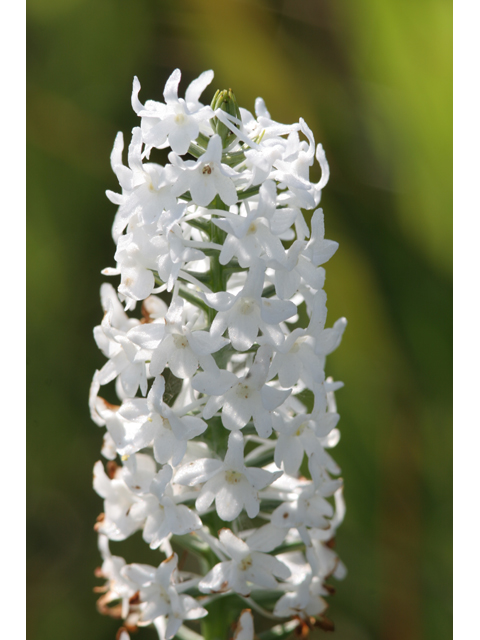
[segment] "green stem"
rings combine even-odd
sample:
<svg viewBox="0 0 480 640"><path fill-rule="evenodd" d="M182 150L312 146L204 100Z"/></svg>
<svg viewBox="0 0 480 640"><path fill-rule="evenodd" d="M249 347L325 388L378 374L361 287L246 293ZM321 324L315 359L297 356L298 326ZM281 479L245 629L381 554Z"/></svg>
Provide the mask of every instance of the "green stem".
<svg viewBox="0 0 480 640"><path fill-rule="evenodd" d="M250 197L258 194L260 189L259 186L255 186L247 189L245 191L237 192L238 199L241 200L246 199Z"/></svg>
<svg viewBox="0 0 480 640"><path fill-rule="evenodd" d="M221 598L207 606L208 612L209 612L207 616L201 619L201 631L205 640L227 640L228 636L229 626L225 612L225 603Z"/></svg>
<svg viewBox="0 0 480 640"><path fill-rule="evenodd" d="M201 309L208 315L209 315L211 309L208 305L190 291L184 288L179 287L178 292L179 296Z"/></svg>

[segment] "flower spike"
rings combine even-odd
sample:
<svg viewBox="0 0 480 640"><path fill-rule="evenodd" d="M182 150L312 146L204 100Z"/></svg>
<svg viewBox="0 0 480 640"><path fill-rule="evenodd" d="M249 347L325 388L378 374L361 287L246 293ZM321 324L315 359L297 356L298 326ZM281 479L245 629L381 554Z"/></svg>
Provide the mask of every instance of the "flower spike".
<svg viewBox="0 0 480 640"><path fill-rule="evenodd" d="M325 376L326 357L339 346L347 323L343 317L326 329L325 263L335 254L339 244L325 238L324 213L318 206L330 173L324 151L303 119L289 126L274 121L261 98L255 101L255 115L240 107L231 89L216 92L209 106L199 99L213 79L213 71L205 71L188 86L184 98L179 95L180 69L175 69L167 80L162 101L139 101L140 81L134 77L131 104L139 120L125 153L122 132L115 138L110 163L119 183L118 194L108 190L107 196L118 208L112 227L116 265L101 272L119 278L118 286L101 285L102 318L93 336L105 359L90 384L89 405L93 421L106 429L101 452L107 463L95 463L93 485L104 505L95 525L103 563L96 575L104 580L98 610L121 619L116 640L126 640L137 627L152 625L161 639L204 640L218 635L219 616L225 615L225 639L254 640L259 617L271 622L268 637L287 638L293 631L302 636L314 625L331 630L332 624L324 615L332 589L326 580L343 578L347 573L332 544L346 512L340 470L328 451L339 442L339 419L334 394L343 384ZM110 544L136 534L153 550L151 564L130 563L110 551ZM170 149L165 166L147 160L153 149ZM321 167L321 181L312 184L308 173L316 161ZM104 386L114 385L119 400L111 404Z"/></svg>

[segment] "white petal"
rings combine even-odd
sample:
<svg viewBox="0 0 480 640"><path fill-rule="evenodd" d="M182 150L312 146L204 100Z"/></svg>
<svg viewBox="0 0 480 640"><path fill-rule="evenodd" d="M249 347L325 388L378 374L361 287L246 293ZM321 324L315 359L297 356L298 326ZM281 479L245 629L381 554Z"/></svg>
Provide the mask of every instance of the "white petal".
<svg viewBox="0 0 480 640"><path fill-rule="evenodd" d="M241 561L249 552L249 545L233 534L231 530L227 528L222 528L219 533L219 539L229 556L237 562Z"/></svg>
<svg viewBox="0 0 480 640"><path fill-rule="evenodd" d="M206 481L218 472L222 465L222 461L209 458L205 458L193 461L181 467L175 475L174 482L183 485L192 486Z"/></svg>
<svg viewBox="0 0 480 640"><path fill-rule="evenodd" d="M199 583L199 590L203 593L220 593L228 591L231 587L230 584L232 577L233 562L222 562L217 564L213 568Z"/></svg>
<svg viewBox="0 0 480 640"><path fill-rule="evenodd" d="M270 523L257 529L253 534L248 537L247 542L249 548L256 551L267 552L273 551L276 548L281 545L286 535L285 529L281 529Z"/></svg>

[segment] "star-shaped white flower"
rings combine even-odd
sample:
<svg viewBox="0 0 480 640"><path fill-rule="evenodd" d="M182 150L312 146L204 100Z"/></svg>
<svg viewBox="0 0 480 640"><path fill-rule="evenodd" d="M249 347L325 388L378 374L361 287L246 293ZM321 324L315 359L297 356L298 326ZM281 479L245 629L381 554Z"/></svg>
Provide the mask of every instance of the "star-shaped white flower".
<svg viewBox="0 0 480 640"><path fill-rule="evenodd" d="M213 115L212 109L208 106L201 105L198 99L203 91L213 79L213 71L206 71L190 84L186 92L186 100L178 98L178 87L181 76L180 69L175 69L167 81L164 90L165 104L148 100L144 107L138 100L138 94L140 90L140 84L136 76L134 79L132 97L133 108L142 119L141 126L143 139L147 147L147 154L152 147L161 148L170 146L176 154L182 155L187 152L191 142L198 137L201 125L208 122Z"/></svg>
<svg viewBox="0 0 480 640"><path fill-rule="evenodd" d="M212 336L210 332L205 331L193 330L199 316L195 316L185 324L183 311L184 303L182 299L176 298L172 302L165 318L165 334L153 352L149 370L154 375L160 374L167 365L176 377L183 378L191 378L200 364L204 369L211 368L214 364L211 354L216 352L228 344L228 340L220 336Z"/></svg>
<svg viewBox="0 0 480 640"><path fill-rule="evenodd" d="M277 507L272 514L271 523L280 528L296 528L305 544L309 545L311 541L308 529L326 529L331 525L328 519L334 515L333 506L325 499L325 495L331 495L342 482L341 480L332 481L332 490L328 487L317 487L315 483L310 481L304 481L299 483L293 494L290 494L290 500Z"/></svg>
<svg viewBox="0 0 480 640"><path fill-rule="evenodd" d="M266 589L277 589L278 583L274 576L284 579L289 577L290 569L274 556L268 553L281 543L285 536L279 529L269 524L256 531L245 541L234 535L231 530L224 528L219 532L220 548L231 560L218 563L199 583L199 589L204 593L217 593L232 590L244 596L249 596L251 591L250 583Z"/></svg>
<svg viewBox="0 0 480 640"><path fill-rule="evenodd" d="M181 594L182 584L177 581L177 572L178 556L174 553L159 565L157 569L148 565L132 564L123 568L122 573L132 582L136 583L139 587L142 612L139 623L141 625L147 625L162 616L167 623L165 629L165 640L169 640L175 636L184 620L194 620L207 616L207 612L193 597Z"/></svg>
<svg viewBox="0 0 480 640"><path fill-rule="evenodd" d="M260 437L267 438L272 434L272 416L271 412L284 402L292 390L280 390L266 384L267 377L273 351L271 345L263 345L258 350L253 365L245 375L239 378L231 372L222 370L210 371L198 374L191 382L194 389L210 396L205 406L203 414L205 419L209 419L221 408L222 423L228 430L235 430L242 429L251 419Z"/></svg>
<svg viewBox="0 0 480 640"><path fill-rule="evenodd" d="M149 543L152 549L158 548L169 535L184 535L200 528L202 524L197 514L183 504L177 504L176 497L170 483L173 473L171 465L166 465L157 473L140 477L136 465L139 454L130 457L128 462L132 461L133 465L124 467L124 473L125 479L131 489L137 494L137 498L131 508L130 513L133 519L143 523L143 539Z"/></svg>
<svg viewBox="0 0 480 640"><path fill-rule="evenodd" d="M262 297L266 266L262 259L258 259L249 270L244 287L236 294L225 292L203 294L207 304L218 311L212 324L211 335L222 335L228 327L228 334L234 348L240 351L244 351L250 348L256 339L259 331L268 336L273 344L280 344L283 339L283 333L278 324L293 316L297 310L296 305L291 301L276 300Z"/></svg>
<svg viewBox="0 0 480 640"><path fill-rule="evenodd" d="M224 461L210 458L205 458L194 461L181 467L175 475L174 482L182 485L195 486L205 482L196 501L196 507L199 513L206 512L214 500L217 512L221 520L230 521L235 519L245 507L248 517L253 518L257 516L260 508L260 502L258 491L269 485L284 472L272 472L252 467L246 467L244 463L244 440L241 432L235 431L229 436L227 453Z"/></svg>
<svg viewBox="0 0 480 640"><path fill-rule="evenodd" d="M207 149L203 155L196 161L184 161L172 154L168 155L171 163L178 165L182 170L173 188L174 195L181 196L189 190L194 203L201 206L208 206L218 193L225 205L234 205L237 201L237 194L233 178L238 175L233 169L222 163L222 141L219 135L215 135L210 138Z"/></svg>
<svg viewBox="0 0 480 640"><path fill-rule="evenodd" d="M328 595L328 593L324 588L321 581L318 577L313 576L307 564L303 573L304 577L302 581L281 597L275 605L274 614L280 617L286 617L299 616L307 620L312 616L317 616L323 613L328 606L322 595Z"/></svg>
<svg viewBox="0 0 480 640"><path fill-rule="evenodd" d="M117 391L121 397L132 396L137 392L138 386L145 394L147 387L147 372L144 358L139 347L134 342L139 325L139 321L135 319L129 319L120 304L116 292L110 284L104 284L101 288L102 305L105 312L101 325L94 328L94 337L97 344L108 360L97 374L94 381L96 389L99 385L104 385L118 377L117 384Z"/></svg>
<svg viewBox="0 0 480 640"><path fill-rule="evenodd" d="M278 374L280 384L284 387L293 387L300 379L310 386L311 382L322 382L324 377L324 372L321 361L315 353L315 340L313 336L309 335L307 329L297 328L285 337L284 343L276 346L276 350L269 373L269 378L272 379Z"/></svg>
<svg viewBox="0 0 480 640"><path fill-rule="evenodd" d="M315 452L320 459L324 452L321 443L321 439L327 436L336 426L340 417L337 413L326 412L322 414L300 414L290 419L277 414L273 418L274 427L280 433L275 449L274 459L277 466L285 469L286 473L294 476L300 468L305 452L310 458Z"/></svg>
<svg viewBox="0 0 480 640"><path fill-rule="evenodd" d="M123 401L122 406L113 406L99 396L96 401L96 409L99 415L106 425L115 445L116 451L121 455L131 455L146 447L153 446L155 459L162 464L170 462L176 467L182 460L186 451L188 441L203 433L207 428L207 423L197 416L181 415L162 401L165 390L165 379L160 375L154 382L146 398L129 398Z"/></svg>
<svg viewBox="0 0 480 640"><path fill-rule="evenodd" d="M136 585L121 573L122 569L126 566L125 560L121 557L112 555L109 548L109 541L106 535L100 534L98 540L98 545L102 556L103 562L98 577L108 580L105 586L105 592L100 599L99 604L106 605L117 600L121 600L122 612L122 617L126 618L129 612L129 601L136 591Z"/></svg>
<svg viewBox="0 0 480 640"><path fill-rule="evenodd" d="M107 197L115 204L120 205L112 229L113 237L116 243L132 217L136 214L141 225L156 223L160 218L163 211L175 208L176 200L171 191L172 185L175 181L178 174L178 169L170 164L165 167L154 163L142 163L142 133L140 127L135 127L132 132L132 138L128 152L128 167L122 164L122 155L124 143L122 133L118 132L111 156L112 167L117 176L122 187L122 195L107 190Z"/></svg>

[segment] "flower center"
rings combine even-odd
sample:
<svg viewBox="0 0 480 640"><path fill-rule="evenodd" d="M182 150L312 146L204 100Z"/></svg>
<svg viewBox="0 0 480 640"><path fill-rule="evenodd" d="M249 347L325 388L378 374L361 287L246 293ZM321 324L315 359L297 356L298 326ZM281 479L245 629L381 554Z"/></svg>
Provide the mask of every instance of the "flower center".
<svg viewBox="0 0 480 640"><path fill-rule="evenodd" d="M302 435L303 432L306 426L307 426L306 423L302 423L297 429L295 433L296 436L298 436Z"/></svg>
<svg viewBox="0 0 480 640"><path fill-rule="evenodd" d="M213 168L210 164L206 164L203 168L202 170L202 174L206 174L209 175L212 173L213 169Z"/></svg>
<svg viewBox="0 0 480 640"><path fill-rule="evenodd" d="M298 341L295 341L295 342L290 350L290 353L296 353L299 351L300 345Z"/></svg>
<svg viewBox="0 0 480 640"><path fill-rule="evenodd" d="M170 604L170 598L168 592L160 585L158 585L158 594L160 599L163 600L166 604Z"/></svg>
<svg viewBox="0 0 480 640"><path fill-rule="evenodd" d="M242 474L236 471L231 470L227 470L229 471L226 471L225 476L226 481L230 484L236 484L240 482L242 478Z"/></svg>
<svg viewBox="0 0 480 640"><path fill-rule="evenodd" d="M183 349L187 347L188 345L188 340L183 336L178 334L173 336L173 338L174 344L177 349Z"/></svg>
<svg viewBox="0 0 480 640"><path fill-rule="evenodd" d="M239 311L244 315L248 315L252 313L254 309L255 303L253 299L247 298L242 298L239 307Z"/></svg>
<svg viewBox="0 0 480 640"><path fill-rule="evenodd" d="M174 119L176 124L178 125L182 125L185 121L185 117L183 113L179 113L177 114L176 114Z"/></svg>
<svg viewBox="0 0 480 640"><path fill-rule="evenodd" d="M237 395L241 398L249 399L252 389L247 384L239 383L237 386L236 391Z"/></svg>
<svg viewBox="0 0 480 640"><path fill-rule="evenodd" d="M254 223L251 223L248 229L247 234L247 235L251 235L255 233L257 229L257 225L253 222Z"/></svg>
<svg viewBox="0 0 480 640"><path fill-rule="evenodd" d="M248 569L252 564L252 559L250 555L242 559L242 560L239 565L239 569L242 571L244 571Z"/></svg>
<svg viewBox="0 0 480 640"><path fill-rule="evenodd" d="M171 425L168 419L162 417L163 427L171 431L172 430Z"/></svg>

